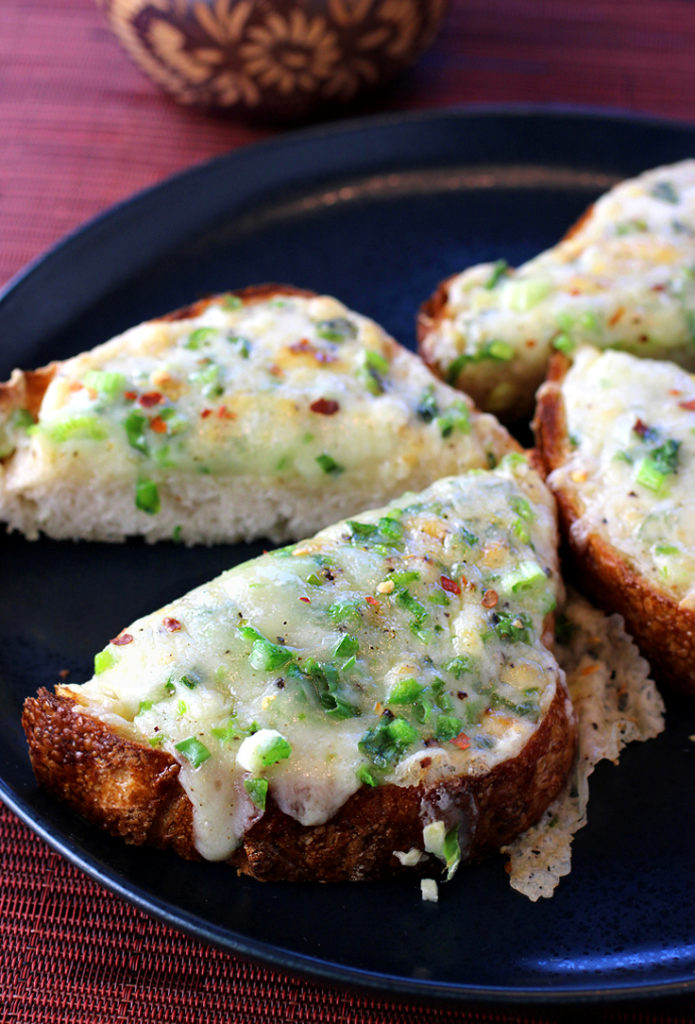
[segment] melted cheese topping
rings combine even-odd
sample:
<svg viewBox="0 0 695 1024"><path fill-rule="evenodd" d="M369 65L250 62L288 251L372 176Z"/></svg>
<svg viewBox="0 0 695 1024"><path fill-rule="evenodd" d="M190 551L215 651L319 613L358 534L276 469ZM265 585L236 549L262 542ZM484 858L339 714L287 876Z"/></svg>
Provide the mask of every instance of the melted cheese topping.
<svg viewBox="0 0 695 1024"><path fill-rule="evenodd" d="M636 359L628 354L581 349L561 386L572 452L565 464L550 475L549 485L569 491L583 512L573 529L579 542L593 532L605 537L641 575L685 605L695 606L695 524L691 510L695 481L695 378L671 363Z"/></svg>
<svg viewBox="0 0 695 1024"><path fill-rule="evenodd" d="M144 323L110 342L61 363L45 394L36 425L6 421L0 444L0 456L24 455L8 462L4 483L7 493L29 491L48 479L115 481L132 491L134 506L151 519L160 511L177 512L177 482L201 475L230 481L242 477L251 485L287 488L294 492L373 493L373 503L389 499L410 486L422 487L434 477L493 463L509 448L509 436L488 417L472 416L470 401L435 379L413 354L401 349L376 324L329 297L279 296L247 303L232 294L215 301L196 318Z"/></svg>
<svg viewBox="0 0 695 1024"><path fill-rule="evenodd" d="M536 386L541 382L552 347L571 352L578 343L602 347L616 346L643 356L666 357L695 370L695 160L649 171L635 179L623 182L601 198L571 236L514 270L488 264L470 268L450 281L446 315L427 344L430 359L440 367L444 377L459 383L483 409L515 415L526 411Z"/></svg>
<svg viewBox="0 0 695 1024"><path fill-rule="evenodd" d="M96 657L96 676L85 685L65 687L85 708L131 738L163 747L180 762L180 779L193 804L197 848L206 859L228 858L246 829L261 815L269 792L282 811L308 826L326 822L361 785L413 785L463 773L482 773L519 752L537 728L555 695L560 669L542 641L545 617L554 608L559 587L554 509L549 493L521 456L508 456L498 470L441 480L425 491L329 528L312 539L241 565L129 627Z"/></svg>

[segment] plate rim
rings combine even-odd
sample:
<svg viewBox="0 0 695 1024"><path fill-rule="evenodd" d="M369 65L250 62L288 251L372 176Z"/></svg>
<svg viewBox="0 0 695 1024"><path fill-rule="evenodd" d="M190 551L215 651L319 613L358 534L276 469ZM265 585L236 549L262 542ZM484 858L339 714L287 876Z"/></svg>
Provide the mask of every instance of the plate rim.
<svg viewBox="0 0 695 1024"><path fill-rule="evenodd" d="M566 985L508 987L465 985L380 973L321 959L252 938L213 923L144 890L131 881L124 882L103 868L97 857L66 834L52 834L46 815L35 810L0 774L0 800L56 853L120 898L158 920L198 940L257 963L277 969L329 986L396 999L450 1003L459 1002L483 1006L519 1004L526 1006L579 1005L685 995L695 992L695 977L679 977L667 982L641 981L632 976L622 984L586 986ZM292 145L343 140L352 135L393 127L442 122L448 120L486 120L511 117L539 122L561 117L584 121L624 124L677 132L691 137L695 156L695 123L620 109L557 103L533 104L477 103L427 109L371 114L291 131L230 150L184 168L128 196L85 220L13 274L0 290L0 316L7 300L27 286L46 263L70 256L70 250L90 234L118 221L125 213L186 182L214 173L216 168L232 163L266 159Z"/></svg>

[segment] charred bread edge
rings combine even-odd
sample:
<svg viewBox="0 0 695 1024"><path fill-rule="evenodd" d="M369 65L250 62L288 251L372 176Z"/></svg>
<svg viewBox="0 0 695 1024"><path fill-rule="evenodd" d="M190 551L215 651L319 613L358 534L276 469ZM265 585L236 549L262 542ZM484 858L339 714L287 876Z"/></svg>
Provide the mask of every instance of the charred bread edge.
<svg viewBox="0 0 695 1024"><path fill-rule="evenodd" d="M336 881L384 878L413 872L400 864L393 852L423 847L422 827L426 820L443 819L448 828L458 825L464 861L474 861L494 852L536 821L565 783L576 749L576 724L564 682L559 675L556 695L537 729L519 754L480 776L461 776L426 787L362 786L325 825L304 826L281 812L270 796L265 814L248 830L230 862L239 872L266 881ZM32 766L38 782L86 819L131 844L146 844L173 850L187 859L199 859L194 843L192 806L179 781L179 765L169 753L124 738L94 716L76 711L77 698L71 693L51 693L42 687L37 696L26 700L21 721L27 736ZM436 868L429 859L419 871Z"/></svg>
<svg viewBox="0 0 695 1024"><path fill-rule="evenodd" d="M575 538L572 527L582 514L579 505L560 489L553 491L558 505L560 524L578 586L594 602L608 612L617 612L623 616L628 631L635 639L659 681L686 695L695 695L695 611L680 607L677 601L648 582L597 533L592 533L580 543ZM552 356L546 383L539 390L533 426L539 455L536 468L546 477L565 462L569 449L562 383L571 363L567 356L557 353Z"/></svg>

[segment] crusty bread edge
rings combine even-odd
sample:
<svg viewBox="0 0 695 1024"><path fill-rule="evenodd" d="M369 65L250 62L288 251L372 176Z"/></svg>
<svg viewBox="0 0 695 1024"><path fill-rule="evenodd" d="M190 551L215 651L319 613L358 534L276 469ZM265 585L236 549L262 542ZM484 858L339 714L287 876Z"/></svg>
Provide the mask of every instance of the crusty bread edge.
<svg viewBox="0 0 695 1024"><path fill-rule="evenodd" d="M239 872L264 881L341 881L394 877L413 870L402 866L393 851L422 850L423 817L444 819L448 829L457 825L464 844L463 861L475 861L494 852L536 821L564 784L575 754L576 724L564 682L559 675L556 695L538 727L519 754L482 775L459 777L430 786L362 786L325 825L306 827L284 814L269 797L266 813L250 828L230 862ZM37 781L83 817L133 845L147 844L174 851L187 859L198 859L194 841L192 806L179 781L179 766L169 753L120 736L98 718L80 711L74 694L59 688L55 695L44 689L25 702L22 720ZM429 857L418 870L438 870Z"/></svg>
<svg viewBox="0 0 695 1024"><path fill-rule="evenodd" d="M616 612L623 616L628 631L634 638L659 681L686 695L695 696L695 611L682 607L667 593L647 581L603 538L596 532L580 536L573 528L583 511L578 501L561 488L551 486L557 502L562 535L570 557L576 585L594 602L608 612ZM546 383L539 389L533 426L538 451L537 468L545 477L565 463L571 453L561 384L572 362L565 356L557 352L551 359Z"/></svg>

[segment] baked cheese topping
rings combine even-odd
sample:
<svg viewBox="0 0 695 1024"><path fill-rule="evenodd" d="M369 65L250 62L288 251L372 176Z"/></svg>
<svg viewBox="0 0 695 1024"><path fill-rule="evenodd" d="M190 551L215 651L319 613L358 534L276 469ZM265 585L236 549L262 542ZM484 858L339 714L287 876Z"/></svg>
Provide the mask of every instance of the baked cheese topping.
<svg viewBox="0 0 695 1024"><path fill-rule="evenodd" d="M94 678L86 684L61 688L124 735L166 749L181 765L180 779L193 804L197 849L208 859L227 858L272 797L281 810L306 826L326 822L360 786L409 785L440 780L454 773L481 773L518 753L537 728L556 692L560 669L542 641L545 618L555 605L559 586L553 499L522 456L509 455L497 470L444 479L422 492L328 528L311 539L239 566L127 628L96 657Z"/></svg>
<svg viewBox="0 0 695 1024"><path fill-rule="evenodd" d="M574 528L577 540L597 531L608 539L638 572L686 606L695 606L695 522L693 518L693 489L695 485L695 378L672 363L638 359L627 354L582 347L561 386L572 453L566 463L549 476L550 487L566 489L577 498L582 514Z"/></svg>
<svg viewBox="0 0 695 1024"><path fill-rule="evenodd" d="M43 398L37 424L26 411L16 410L0 430L0 456L8 457L14 449L31 456L6 470L5 488L28 488L46 477L103 475L132 489L134 506L146 516L156 516L178 477L201 475L225 479L243 477L287 487L336 490L347 493L366 478L385 481L375 500L383 501L406 488L412 475L422 487L422 467L437 464L441 475L493 463L509 446L507 436L489 417L472 418L470 401L434 379L413 354L399 348L374 322L351 311L333 298L278 294L265 300L244 300L232 294L217 299L195 318L144 323L110 342L61 363Z"/></svg>
<svg viewBox="0 0 695 1024"><path fill-rule="evenodd" d="M451 383L459 383L482 407L494 412L523 411L542 377L552 348L571 353L578 344L620 348L643 356L672 359L695 370L695 159L651 171L619 185L603 196L571 236L513 271L501 262L470 268L450 281L447 313L427 346Z"/></svg>

